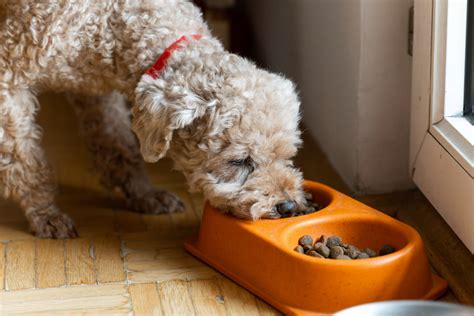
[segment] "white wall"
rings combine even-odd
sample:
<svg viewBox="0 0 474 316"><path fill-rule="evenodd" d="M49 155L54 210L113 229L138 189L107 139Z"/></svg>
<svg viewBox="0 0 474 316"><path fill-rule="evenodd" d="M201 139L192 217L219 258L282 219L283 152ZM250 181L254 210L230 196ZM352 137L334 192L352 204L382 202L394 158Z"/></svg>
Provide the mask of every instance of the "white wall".
<svg viewBox="0 0 474 316"><path fill-rule="evenodd" d="M358 191L365 192L383 192L408 188L413 186L409 176L409 136L410 114L411 78L411 58L407 53L408 23L408 13L413 1L409 0L362 0L361 13L361 53L358 95L358 126L357 167L359 178L356 183Z"/></svg>
<svg viewBox="0 0 474 316"><path fill-rule="evenodd" d="M259 57L272 69L286 74L296 81L301 92L304 123L348 185L357 193L376 193L404 189L412 186L408 171L409 100L411 80L411 61L407 53L408 10L412 0L246 0L246 8L253 25Z"/></svg>

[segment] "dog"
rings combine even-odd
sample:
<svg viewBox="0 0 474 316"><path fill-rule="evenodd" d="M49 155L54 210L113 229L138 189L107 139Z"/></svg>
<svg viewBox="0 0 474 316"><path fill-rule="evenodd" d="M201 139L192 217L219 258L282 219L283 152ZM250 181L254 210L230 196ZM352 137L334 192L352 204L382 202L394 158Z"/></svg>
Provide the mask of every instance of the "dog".
<svg viewBox="0 0 474 316"><path fill-rule="evenodd" d="M183 203L173 194L154 187L146 174L143 161L156 162L166 155L174 161L175 168L184 174L191 192L201 192L212 205L239 218L254 219L280 217L280 213L303 208L305 204L302 173L293 165L292 160L301 144L299 100L293 83L282 76L257 68L251 61L226 51L210 31L197 7L188 0L43 0L0 0L0 190L3 196L19 203L28 221L32 233L41 238L72 238L77 236L73 221L58 209L54 201L56 188L49 165L40 144L42 131L34 120L38 109L37 94L49 90L66 94L79 119L79 125L103 184L107 189L120 189L133 211L150 214L169 213L183 210Z"/></svg>

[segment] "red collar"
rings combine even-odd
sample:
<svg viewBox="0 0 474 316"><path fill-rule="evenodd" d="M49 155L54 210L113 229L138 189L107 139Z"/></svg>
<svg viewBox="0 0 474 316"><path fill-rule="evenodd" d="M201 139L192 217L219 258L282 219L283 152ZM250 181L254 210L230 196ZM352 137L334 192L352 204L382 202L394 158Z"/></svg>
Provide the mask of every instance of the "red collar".
<svg viewBox="0 0 474 316"><path fill-rule="evenodd" d="M164 68L166 66L167 60L171 57L172 53L176 50L184 47L184 44L188 42L190 38L186 36L182 36L168 47L163 52L160 56L156 61L153 66L148 69L145 73L155 79L159 77L160 73ZM198 40L202 38L202 35L196 34L189 36L193 39Z"/></svg>

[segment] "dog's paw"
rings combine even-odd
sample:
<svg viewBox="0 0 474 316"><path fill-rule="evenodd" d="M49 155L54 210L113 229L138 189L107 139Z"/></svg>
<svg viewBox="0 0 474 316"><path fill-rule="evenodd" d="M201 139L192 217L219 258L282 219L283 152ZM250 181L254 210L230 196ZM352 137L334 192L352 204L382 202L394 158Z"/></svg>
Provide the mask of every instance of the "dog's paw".
<svg viewBox="0 0 474 316"><path fill-rule="evenodd" d="M35 236L41 238L66 239L79 237L75 227L73 220L67 215L59 212L48 214L43 214L35 216L30 223L30 229Z"/></svg>
<svg viewBox="0 0 474 316"><path fill-rule="evenodd" d="M149 192L143 196L129 199L129 203L134 211L146 214L161 214L166 213L181 212L185 210L185 207L182 201L175 195L169 192L162 190L157 190Z"/></svg>

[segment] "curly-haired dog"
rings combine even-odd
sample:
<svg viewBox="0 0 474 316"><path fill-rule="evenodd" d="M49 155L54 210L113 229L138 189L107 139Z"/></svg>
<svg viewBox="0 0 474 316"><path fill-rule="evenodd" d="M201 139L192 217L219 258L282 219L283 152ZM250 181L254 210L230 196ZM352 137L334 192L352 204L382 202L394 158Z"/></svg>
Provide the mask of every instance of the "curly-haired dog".
<svg viewBox="0 0 474 316"><path fill-rule="evenodd" d="M142 158L153 163L166 155L173 159L177 169L183 172L192 191L201 191L212 204L237 216L252 219L278 217L280 212L303 206L302 175L290 162L301 142L299 128L299 102L292 83L282 77L257 68L249 61L226 51L210 33L199 10L188 0L44 0L0 0L0 188L3 195L19 202L34 233L40 237L66 238L76 236L74 225L68 216L60 212L54 201L55 187L45 155L40 145L41 131L34 119L38 108L36 93L46 90L67 93L80 121L80 126L104 185L109 188L120 188L135 211L147 213L179 212L184 206L174 194L154 188L145 173ZM183 35L189 36L181 48L172 52L159 74L145 73L168 47ZM133 118L131 123L127 100L131 102ZM132 129L139 140L141 153L137 144Z"/></svg>

